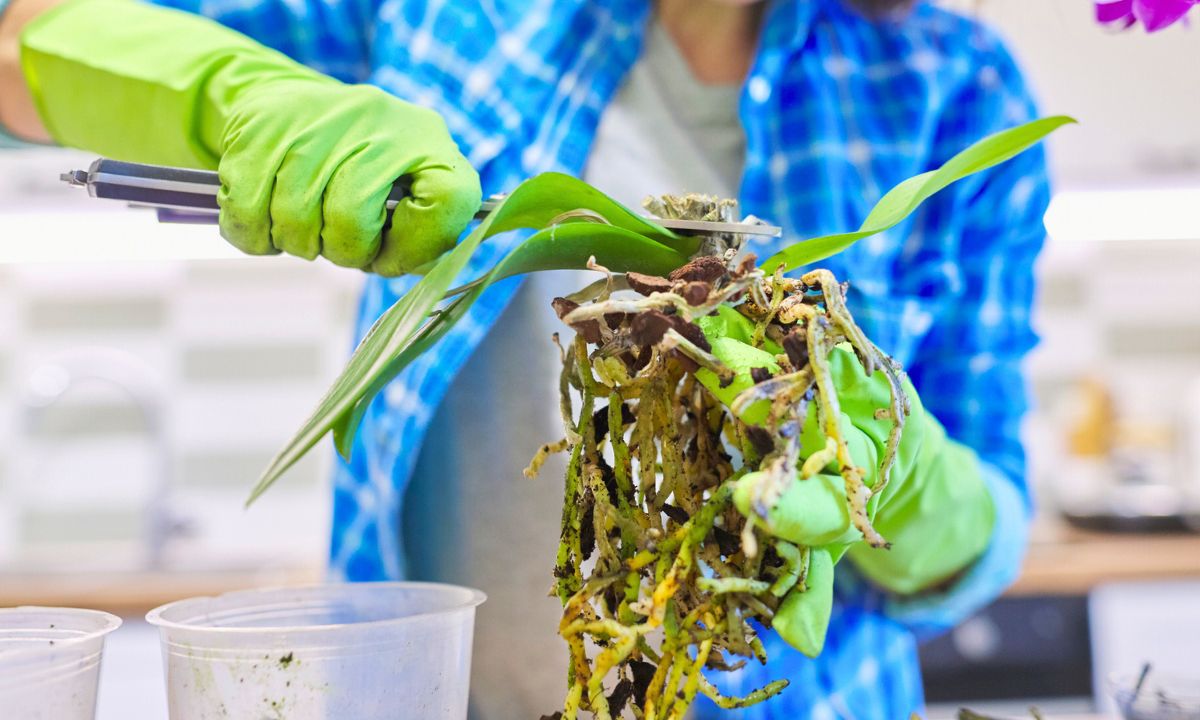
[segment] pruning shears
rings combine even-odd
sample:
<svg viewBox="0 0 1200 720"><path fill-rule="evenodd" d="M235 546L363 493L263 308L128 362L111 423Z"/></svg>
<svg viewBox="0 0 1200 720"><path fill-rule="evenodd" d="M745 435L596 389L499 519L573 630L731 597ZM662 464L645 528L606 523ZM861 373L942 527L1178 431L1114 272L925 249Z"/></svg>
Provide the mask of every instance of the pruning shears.
<svg viewBox="0 0 1200 720"><path fill-rule="evenodd" d="M87 170L73 170L60 176L62 180L74 186L85 187L91 197L123 201L133 206L156 209L159 223L216 224L219 211L217 194L221 184L217 172L128 162L101 158L94 161ZM687 234L706 234L725 233L777 237L782 233L781 227L765 224L652 218L654 222L668 229ZM402 179L395 183L386 201L387 223L390 224L392 210L407 196L409 188L406 180ZM482 218L498 205L504 195L494 195L483 202L475 217Z"/></svg>

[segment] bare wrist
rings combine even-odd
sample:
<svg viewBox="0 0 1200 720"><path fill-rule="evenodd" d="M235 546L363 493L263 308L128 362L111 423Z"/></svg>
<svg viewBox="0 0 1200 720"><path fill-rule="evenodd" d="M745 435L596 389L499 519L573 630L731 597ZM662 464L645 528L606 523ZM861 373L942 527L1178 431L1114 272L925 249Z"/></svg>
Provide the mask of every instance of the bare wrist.
<svg viewBox="0 0 1200 720"><path fill-rule="evenodd" d="M59 4L65 0L12 0L0 16L0 125L17 138L37 142L50 142L51 138L40 118L22 68L21 59L20 37L25 27L42 13Z"/></svg>

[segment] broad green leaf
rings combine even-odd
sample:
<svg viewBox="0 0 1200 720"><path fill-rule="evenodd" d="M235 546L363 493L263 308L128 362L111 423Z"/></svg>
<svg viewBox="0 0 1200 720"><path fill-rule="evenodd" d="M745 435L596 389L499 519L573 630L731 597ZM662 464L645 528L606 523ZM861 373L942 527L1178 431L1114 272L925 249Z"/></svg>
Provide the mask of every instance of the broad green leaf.
<svg viewBox="0 0 1200 720"><path fill-rule="evenodd" d="M1071 117L1055 116L1033 121L989 136L956 155L939 168L904 181L888 192L876 205L857 231L820 237L790 245L762 262L761 266L773 272L780 264L787 271L822 260L840 252L859 240L888 230L906 218L931 196L956 181L1006 161L1028 149L1062 126L1076 122Z"/></svg>
<svg viewBox="0 0 1200 720"><path fill-rule="evenodd" d="M339 423L344 416L351 415L364 398L376 394L397 371L396 360L411 361L412 353L405 353L420 337L445 334L439 323L426 328L427 317L444 296L454 278L460 274L481 242L494 235L521 228L542 229L558 221L557 232L542 239L512 262L511 268L545 269L555 256L564 261L579 257L575 244L559 240L565 228L609 228L606 237L641 238L641 251L655 250L654 261L661 265L666 251L684 261L699 243L696 239L677 235L622 206L580 180L559 173L545 173L523 182L460 243L438 260L412 289L378 319L363 339L340 376L296 434L273 459L246 502L251 503ZM567 215L583 209L603 219L609 225L575 222L578 218Z"/></svg>
<svg viewBox="0 0 1200 720"><path fill-rule="evenodd" d="M649 239L643 235L619 227L583 222L577 222L550 227L529 237L500 261L489 275L489 283L528 272L562 269L586 269L589 258L594 256L597 263L615 272L637 271L648 274L665 275L687 262L695 248L681 252Z"/></svg>
<svg viewBox="0 0 1200 720"><path fill-rule="evenodd" d="M503 211L501 216L495 218L493 230L488 236L523 228L541 230L556 224L566 223L567 219L556 221L561 215L577 210L589 211L603 218L609 224L648 238L677 251L690 255L698 249L699 241L693 237L682 236L665 229L651 220L630 210L595 188L574 177L558 173L544 173L523 183L506 198L489 219Z"/></svg>
<svg viewBox="0 0 1200 720"><path fill-rule="evenodd" d="M590 258L614 272L640 271L644 273L665 275L688 261L687 256L623 228L588 222L573 222L568 224L552 226L529 237L507 255L477 284L429 322L428 327L385 368L359 400L352 411L343 416L333 427L335 446L344 458L349 459L355 433L373 398L413 360L444 336L487 288L505 278L531 272L560 269L585 269Z"/></svg>

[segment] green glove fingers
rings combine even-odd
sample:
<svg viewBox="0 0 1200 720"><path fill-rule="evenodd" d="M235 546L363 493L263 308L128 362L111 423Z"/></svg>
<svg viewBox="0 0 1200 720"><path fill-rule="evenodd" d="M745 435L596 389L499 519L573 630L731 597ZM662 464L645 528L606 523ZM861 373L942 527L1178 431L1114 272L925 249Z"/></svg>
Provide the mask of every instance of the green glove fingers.
<svg viewBox="0 0 1200 720"><path fill-rule="evenodd" d="M833 564L836 566L851 547L855 546L858 542L842 542L826 546L825 549L830 555Z"/></svg>
<svg viewBox="0 0 1200 720"><path fill-rule="evenodd" d="M755 384L750 371L755 368L764 368L772 372L778 372L779 367L773 355L730 337L709 336L706 331L706 335L712 347L712 354L736 373L734 380L727 385L722 386L718 377L712 371L702 368L695 374L701 383L723 404L730 406L739 394ZM761 424L766 418L771 405L766 401L758 401L746 408L739 416L742 421L752 425Z"/></svg>
<svg viewBox="0 0 1200 720"><path fill-rule="evenodd" d="M414 178L409 197L402 201L394 212L391 227L384 236L383 246L371 269L382 275L396 275L409 272L453 247L462 228L468 224L479 209L482 199L478 175L446 134L447 145L430 160L410 171ZM434 114L433 118L439 126L442 120Z"/></svg>
<svg viewBox="0 0 1200 720"><path fill-rule="evenodd" d="M736 506L745 517L757 518L765 530L775 536L799 545L810 546L855 542L861 539L861 535L851 524L841 476L821 473L806 480L797 479L783 494L777 503L768 510L766 517L762 518L753 506L755 485L766 475L761 472L752 472L740 479L735 487L733 499Z"/></svg>
<svg viewBox="0 0 1200 720"><path fill-rule="evenodd" d="M817 657L823 648L832 610L834 569L834 559L827 548L814 548L810 550L809 563L803 591L798 587L788 592L772 620L772 627L790 645L809 657Z"/></svg>
<svg viewBox="0 0 1200 720"><path fill-rule="evenodd" d="M763 473L753 472L740 479L734 493L735 506L771 534L796 544L811 547L824 546L826 557L847 553L867 577L891 591L907 595L938 584L968 565L984 551L991 537L995 510L973 451L949 440L937 420L927 414L907 377L901 379L911 404L887 487L868 502L867 510L876 529L893 544L890 550L868 547L851 523L840 468L832 457L808 479L802 479L803 460L794 481L770 508L755 507ZM894 421L875 412L891 405L890 384L882 369L868 377L853 351L840 345L832 350L829 361L838 395L839 427L855 464L863 470L866 484L875 485ZM705 386L720 401L730 406L737 396L753 385L751 368L779 369L772 354L748 345L754 326L732 308L723 308L718 314L699 320L716 357L736 372L735 381L721 388L716 375L703 369L698 375ZM813 595L804 600L789 595L784 606L804 607L803 622L785 619L778 627L791 628L796 647L812 649L820 625L811 607L820 608ZM812 407L801 434L801 457L806 461L823 457L827 442ZM764 422L770 405L764 400L748 406L739 417L749 424Z"/></svg>
<svg viewBox="0 0 1200 720"><path fill-rule="evenodd" d="M865 576L887 589L900 594L912 594L944 581L971 563L985 551L991 538L995 521L995 508L990 492L980 476L978 460L973 451L947 439L940 425L930 418L924 445L907 481L898 483L875 518L875 527L893 543L887 551L860 544L849 549L849 555Z"/></svg>
<svg viewBox="0 0 1200 720"><path fill-rule="evenodd" d="M331 261L341 266L370 270L383 250L383 229L386 218L385 205L391 182L385 179L395 171L389 171L386 158L374 157L380 150L367 147L359 154L345 158L331 172L329 181L325 187L319 236L323 253ZM403 274L405 269L398 269L392 272L380 274L396 275ZM391 249L393 255L399 254L396 248Z"/></svg>
<svg viewBox="0 0 1200 720"><path fill-rule="evenodd" d="M347 85L305 67L233 31L200 17L126 0L71 1L44 13L28 25L21 37L23 69L44 123L57 142L129 160L194 167L217 167L223 184L219 196L221 234L240 250L259 255L284 252L308 259L322 255L336 264L394 275L409 272L450 248L478 208L481 196L478 178L457 147L439 116L369 86ZM401 203L386 234L384 204L395 180L408 178L413 196ZM186 36L187 44L169 40Z"/></svg>
<svg viewBox="0 0 1200 720"><path fill-rule="evenodd" d="M875 438L858 427L854 418L843 409L839 417L839 428L849 450L853 463L869 474L877 466L885 445L876 442ZM811 405L801 435L801 456L807 459L826 449L827 442L826 437L818 422L817 413ZM834 459L821 469L835 475L840 469Z"/></svg>
<svg viewBox="0 0 1200 720"><path fill-rule="evenodd" d="M408 273L450 248L479 207L481 193L477 176L452 141L440 117L434 112L402 103L376 87L348 85L303 77L266 83L261 92L239 104L230 122L220 168L223 186L220 196L222 235L242 250L255 255L281 251L308 259L321 255L336 264L392 276ZM384 233L386 199L396 178L410 177L410 195L397 206L390 229ZM338 109L302 120L303 111L281 114L278 107L327 107L332 103ZM263 171L277 164L273 173Z"/></svg>
<svg viewBox="0 0 1200 720"><path fill-rule="evenodd" d="M763 519L752 505L756 486L764 475L758 472L748 474L738 482L734 499L741 512L749 517L758 517L769 532L788 541L803 545L823 545L836 542L853 542L861 538L861 534L851 526L843 482L837 474L836 462L828 465L829 474L818 474L807 480L796 480ZM717 313L698 320L713 348L713 355L737 373L734 381L722 388L716 375L706 370L699 371L698 377L708 390L724 404L731 405L736 397L755 383L749 372L753 368L765 368L776 373L779 368L772 354L747 344L753 330L753 324L734 309L723 307ZM861 466L870 467L876 462L877 453L870 440L857 430L847 417L843 416L841 425L852 455ZM808 418L802 440L806 457L824 447L824 437L817 425L814 411ZM769 402L761 401L747 407L739 417L749 424L761 424L769 410Z"/></svg>
<svg viewBox="0 0 1200 720"><path fill-rule="evenodd" d="M750 346L756 325L730 305L720 305L714 313L695 320L710 341L716 338L728 338ZM763 342L763 349L773 355L783 353L782 348L772 341L768 339Z"/></svg>
<svg viewBox="0 0 1200 720"><path fill-rule="evenodd" d="M710 342L717 338L730 338L749 345L754 328L752 322L732 307L723 304L719 306L714 313L697 319L696 322Z"/></svg>
<svg viewBox="0 0 1200 720"><path fill-rule="evenodd" d="M222 232L235 246L254 255L281 251L308 259L321 255L336 264L392 276L408 273L450 248L479 207L481 194L477 176L454 144L438 115L428 110L404 104L377 88L315 82L303 79L270 82L260 94L241 103L230 124L229 140L221 161ZM388 231L384 233L386 199L397 177L411 178L410 195L399 203ZM299 112L282 116L275 107L336 105L337 110L301 121ZM275 173L262 171L277 162ZM274 146L285 150L272 155Z"/></svg>
<svg viewBox="0 0 1200 720"><path fill-rule="evenodd" d="M291 194L302 192L299 188L275 188L286 156L275 158L271 167L265 168L255 162L254 149L264 136L279 134L283 119L270 113L251 112L234 116L222 129L224 137L218 135L214 143L220 155L218 171L222 183L217 200L220 207L220 229L222 237L244 253L255 255L270 255L282 251L273 241L271 217L268 210L277 198L282 211L289 205L300 205L297 201L288 202ZM269 105L281 100L279 85L269 86L250 99L251 104ZM286 168L288 180L310 171L317 165L315 157L302 169L299 157ZM319 205L307 212L310 221L320 222ZM312 187L311 179L300 187ZM286 92L286 82L282 89Z"/></svg>

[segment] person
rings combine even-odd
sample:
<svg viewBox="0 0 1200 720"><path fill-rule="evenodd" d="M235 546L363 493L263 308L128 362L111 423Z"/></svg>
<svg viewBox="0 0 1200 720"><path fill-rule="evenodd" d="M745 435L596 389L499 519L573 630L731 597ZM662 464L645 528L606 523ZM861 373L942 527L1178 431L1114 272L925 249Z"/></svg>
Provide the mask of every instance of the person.
<svg viewBox="0 0 1200 720"><path fill-rule="evenodd" d="M0 22L0 125L18 138L80 147L122 159L220 169L221 235L250 254L288 253L370 271L360 310L359 333L414 283L403 275L452 245L485 194L505 191L532 174L552 170L578 174L630 204L647 194L693 190L740 198L742 210L784 226L786 239L753 245L761 258L785 242L857 227L873 204L893 184L939 164L975 139L1035 117L1035 108L1016 64L995 34L975 21L919 0L534 0L161 0L162 9L126 0L13 0ZM891 551L853 549L837 567L834 605L823 653L810 659L767 632L769 667L748 666L720 681L727 692L745 692L780 674L793 680L784 694L741 714L775 718L903 718L923 707L916 640L950 627L1003 591L1018 571L1031 510L1018 428L1027 400L1019 363L1035 341L1028 317L1048 191L1043 155L1033 151L943 191L910 220L821 263L850 284L849 306L871 339L905 366L921 399L909 425L922 448L876 520L895 543ZM359 431L351 459L336 469L331 572L346 580L437 579L479 586L491 595L478 620L472 714L480 718L536 717L562 701L564 651L555 643L556 600L544 597L556 542L559 493L546 481L523 481L518 473L537 445L558 435L549 297L580 282L572 275L541 274L492 288L450 336L415 362L374 401ZM394 179L410 177L413 190L385 231L382 202ZM472 268L486 267L516 242L511 237L485 243Z"/></svg>

